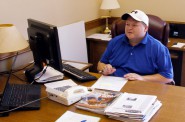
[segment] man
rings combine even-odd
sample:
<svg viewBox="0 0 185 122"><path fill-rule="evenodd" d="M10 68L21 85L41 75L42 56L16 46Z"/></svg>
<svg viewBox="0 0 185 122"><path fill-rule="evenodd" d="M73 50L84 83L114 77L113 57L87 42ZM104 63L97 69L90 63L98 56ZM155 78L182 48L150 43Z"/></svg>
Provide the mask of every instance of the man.
<svg viewBox="0 0 185 122"><path fill-rule="evenodd" d="M130 13L127 13L122 16L122 20L126 20L125 30L125 34L118 35L118 36L114 38L110 41L106 50L98 63L98 68L97 66L98 71L102 73L104 75L110 75L114 76L123 77L129 80L151 81L154 82L169 83L174 80L173 79L173 69L170 56L169 51L162 43L154 38L150 35L148 33L149 19L147 15L143 12L139 10L135 10Z"/></svg>

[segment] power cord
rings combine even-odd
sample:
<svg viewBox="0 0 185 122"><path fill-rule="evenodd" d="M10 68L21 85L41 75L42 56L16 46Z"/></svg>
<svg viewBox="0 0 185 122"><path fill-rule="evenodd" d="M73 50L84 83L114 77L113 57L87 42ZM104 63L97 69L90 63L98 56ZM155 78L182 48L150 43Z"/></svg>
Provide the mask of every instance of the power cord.
<svg viewBox="0 0 185 122"><path fill-rule="evenodd" d="M38 99L37 99L24 104L12 109L4 111L1 111L0 114L2 114L6 113L11 112L25 106L38 101L44 99L48 97L43 97Z"/></svg>
<svg viewBox="0 0 185 122"><path fill-rule="evenodd" d="M36 82L36 80L40 79L45 73L48 67L48 65L45 66L47 67L43 70L41 75L37 78L33 80L34 81L29 84L34 84L32 83Z"/></svg>

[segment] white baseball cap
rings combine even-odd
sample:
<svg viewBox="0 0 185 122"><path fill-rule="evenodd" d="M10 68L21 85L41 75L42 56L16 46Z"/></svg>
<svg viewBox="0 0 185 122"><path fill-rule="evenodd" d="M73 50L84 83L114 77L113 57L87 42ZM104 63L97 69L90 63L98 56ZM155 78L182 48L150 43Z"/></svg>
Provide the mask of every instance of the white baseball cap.
<svg viewBox="0 0 185 122"><path fill-rule="evenodd" d="M149 18L148 17L143 11L139 10L135 10L130 13L126 13L122 15L122 19L125 20L130 16L134 19L141 22L145 23L148 27L149 23Z"/></svg>

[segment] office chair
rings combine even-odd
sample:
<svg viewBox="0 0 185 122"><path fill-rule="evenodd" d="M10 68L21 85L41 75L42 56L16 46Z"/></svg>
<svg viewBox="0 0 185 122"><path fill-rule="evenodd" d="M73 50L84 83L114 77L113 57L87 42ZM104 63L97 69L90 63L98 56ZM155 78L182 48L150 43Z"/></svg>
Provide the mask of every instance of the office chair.
<svg viewBox="0 0 185 122"><path fill-rule="evenodd" d="M149 26L148 33L152 36L160 41L163 45L167 46L169 35L170 28L168 23L167 23L160 18L154 15L149 15L148 13L149 21ZM112 37L114 37L121 34L125 33L125 21L120 18L116 20L112 23L111 31Z"/></svg>

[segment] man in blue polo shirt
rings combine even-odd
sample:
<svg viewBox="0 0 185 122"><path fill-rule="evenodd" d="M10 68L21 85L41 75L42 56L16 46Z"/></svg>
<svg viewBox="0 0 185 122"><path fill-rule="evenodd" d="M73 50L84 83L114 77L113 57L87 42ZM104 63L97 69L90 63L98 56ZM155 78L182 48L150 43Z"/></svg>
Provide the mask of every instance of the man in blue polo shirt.
<svg viewBox="0 0 185 122"><path fill-rule="evenodd" d="M173 81L173 69L170 56L169 51L162 43L154 38L150 35L148 33L149 18L148 17L145 13L139 10L135 10L130 13L127 13L122 16L122 20L126 20L125 30L125 34L122 34L114 38L110 41L106 50L99 61L97 69L100 72L104 75L110 75L114 76L123 77L129 80L151 81L156 82L168 83L172 81Z"/></svg>

